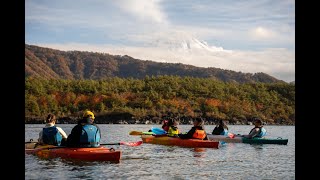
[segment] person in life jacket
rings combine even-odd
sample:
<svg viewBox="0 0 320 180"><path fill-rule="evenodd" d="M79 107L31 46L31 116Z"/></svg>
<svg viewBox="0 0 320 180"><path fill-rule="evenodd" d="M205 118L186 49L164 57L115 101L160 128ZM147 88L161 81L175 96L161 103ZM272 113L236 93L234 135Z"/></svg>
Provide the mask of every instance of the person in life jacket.
<svg viewBox="0 0 320 180"><path fill-rule="evenodd" d="M78 121L78 123L72 130L70 135L68 136L67 141L67 146L70 147L98 147L100 146L100 142L101 134L99 127L94 123L94 118L95 120L94 114L90 111L85 111L82 119Z"/></svg>
<svg viewBox="0 0 320 180"><path fill-rule="evenodd" d="M213 128L212 134L215 135L223 135L227 136L228 134L228 128L225 123L221 120L219 120L218 123L214 129Z"/></svg>
<svg viewBox="0 0 320 180"><path fill-rule="evenodd" d="M178 136L179 132L179 130L177 126L179 124L177 120L171 119L170 119L168 123L169 128L168 131L167 135L170 136L174 137L177 136Z"/></svg>
<svg viewBox="0 0 320 180"><path fill-rule="evenodd" d="M182 139L197 139L208 140L207 135L204 129L204 122L202 118L197 118L193 121L193 125L195 125L185 134L178 134L178 136Z"/></svg>
<svg viewBox="0 0 320 180"><path fill-rule="evenodd" d="M255 126L255 127L251 129L248 135L241 135L241 137L252 138L256 137L260 138L266 135L266 131L264 127L263 129L262 122L260 119L256 118L255 118L253 122Z"/></svg>
<svg viewBox="0 0 320 180"><path fill-rule="evenodd" d="M55 126L56 120L56 119L55 115L49 113L46 119L46 124L45 126L39 134L39 138L38 140L39 144L43 144L59 146L61 145L64 146L66 141L67 137L66 133L59 127Z"/></svg>

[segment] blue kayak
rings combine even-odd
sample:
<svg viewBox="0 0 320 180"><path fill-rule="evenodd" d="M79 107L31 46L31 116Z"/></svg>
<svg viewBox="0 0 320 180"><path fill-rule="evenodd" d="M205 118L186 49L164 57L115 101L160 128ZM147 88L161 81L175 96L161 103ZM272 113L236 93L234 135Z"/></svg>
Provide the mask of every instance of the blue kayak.
<svg viewBox="0 0 320 180"><path fill-rule="evenodd" d="M218 135L207 134L208 138L213 141L221 141L229 143L239 143L256 144L276 144L287 145L288 141L288 139L280 138L282 137L272 138L267 137L259 138L248 138L237 136L236 136L233 138L228 137L230 136Z"/></svg>

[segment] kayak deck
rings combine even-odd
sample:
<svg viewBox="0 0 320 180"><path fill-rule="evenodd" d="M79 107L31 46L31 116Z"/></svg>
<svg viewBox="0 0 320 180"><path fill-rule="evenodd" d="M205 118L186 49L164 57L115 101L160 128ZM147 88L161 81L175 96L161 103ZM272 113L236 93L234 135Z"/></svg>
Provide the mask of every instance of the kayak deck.
<svg viewBox="0 0 320 180"><path fill-rule="evenodd" d="M37 146L34 149L35 143L30 143L25 145L25 153L28 154L32 154L44 159L53 158L73 159L87 161L103 161L120 162L120 160L122 153L121 151L107 148L103 146L102 146L95 148L75 148L61 147L49 145L41 146Z"/></svg>
<svg viewBox="0 0 320 180"><path fill-rule="evenodd" d="M276 138L253 138L251 139L238 136L237 136L233 138L228 137L230 136L219 135L215 135L209 134L207 135L210 140L227 142L228 143L239 143L256 144L276 144L287 145L288 141L288 139Z"/></svg>
<svg viewBox="0 0 320 180"><path fill-rule="evenodd" d="M161 136L143 135L141 135L141 137L144 143L157 144L161 145L174 146L186 147L193 148L218 148L219 146L219 141L200 140L196 139L181 139L177 137Z"/></svg>

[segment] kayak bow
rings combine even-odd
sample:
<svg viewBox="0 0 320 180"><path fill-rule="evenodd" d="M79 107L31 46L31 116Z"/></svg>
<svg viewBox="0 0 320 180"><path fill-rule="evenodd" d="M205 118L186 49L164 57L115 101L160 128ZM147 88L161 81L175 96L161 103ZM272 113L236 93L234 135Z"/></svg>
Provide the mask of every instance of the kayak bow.
<svg viewBox="0 0 320 180"><path fill-rule="evenodd" d="M72 159L86 161L103 161L120 162L120 160L122 153L120 150L116 150L112 148L107 148L103 146L98 147L94 148L76 148L62 147L50 145L42 145L36 146L35 147L36 143L27 143L29 144L25 144L25 153L28 154L32 154L44 159L55 158Z"/></svg>

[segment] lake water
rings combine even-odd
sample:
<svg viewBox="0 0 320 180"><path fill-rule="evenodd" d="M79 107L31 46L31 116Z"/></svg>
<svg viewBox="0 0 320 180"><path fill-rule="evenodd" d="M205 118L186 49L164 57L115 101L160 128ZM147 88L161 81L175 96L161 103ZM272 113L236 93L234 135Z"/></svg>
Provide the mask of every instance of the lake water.
<svg viewBox="0 0 320 180"><path fill-rule="evenodd" d="M107 146L122 150L123 154L120 163L96 162L77 162L59 159L44 160L31 155L25 155L25 179L214 179L246 179L250 180L263 179L295 179L295 126L265 126L269 137L276 137L289 138L288 145L276 145L270 144L258 145L254 145L239 143L229 143L221 145L218 149L204 149L175 147L151 144L143 144L137 147L123 146ZM139 131L147 131L152 127L161 127L161 125L124 125L98 124L102 132L101 143L116 143L122 141L128 142L141 140L140 136L130 136L129 132L134 130ZM32 139L36 140L44 124L25 124L25 141ZM229 131L238 134L247 134L253 126L245 125L229 125ZM58 124L68 135L74 126L73 124ZM188 131L193 125L179 125L179 128L184 132ZM204 126L209 134L213 131L214 125Z"/></svg>

